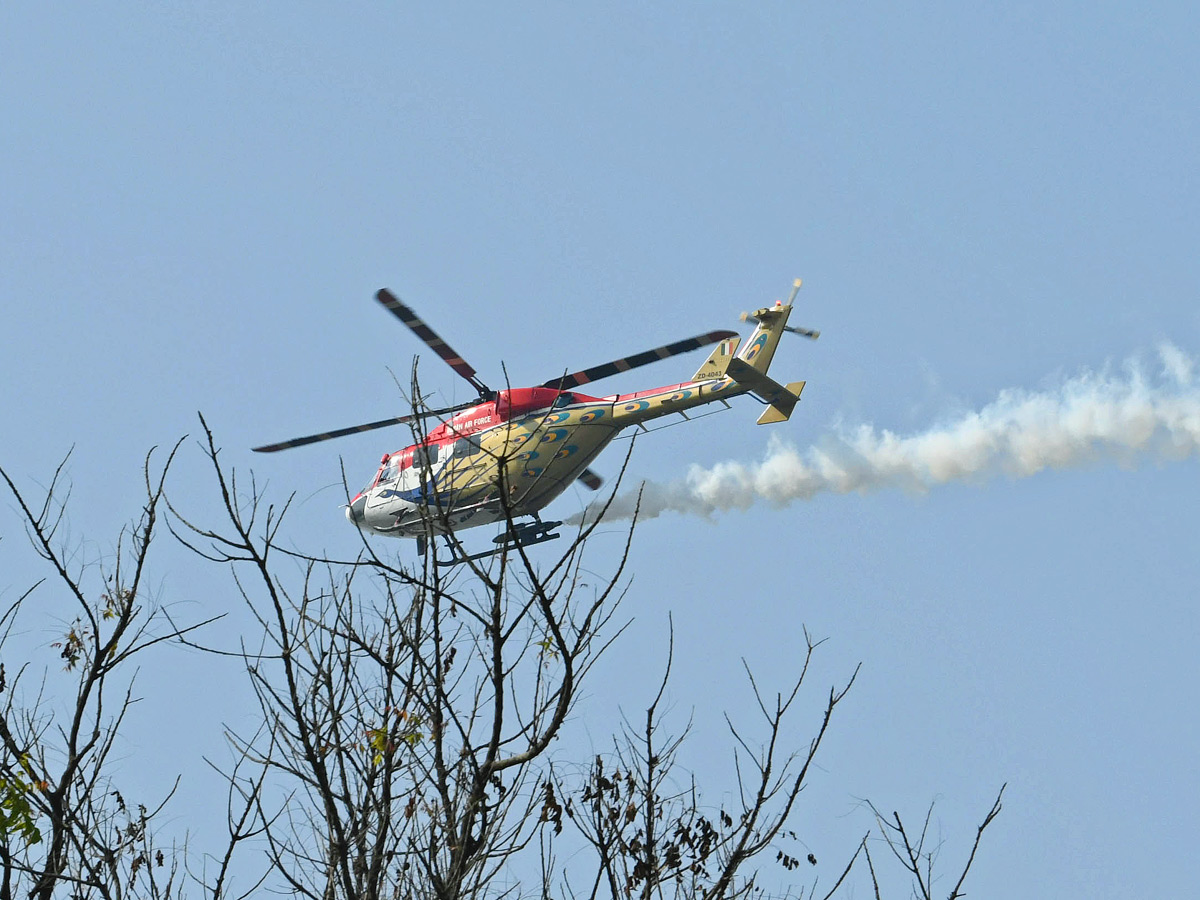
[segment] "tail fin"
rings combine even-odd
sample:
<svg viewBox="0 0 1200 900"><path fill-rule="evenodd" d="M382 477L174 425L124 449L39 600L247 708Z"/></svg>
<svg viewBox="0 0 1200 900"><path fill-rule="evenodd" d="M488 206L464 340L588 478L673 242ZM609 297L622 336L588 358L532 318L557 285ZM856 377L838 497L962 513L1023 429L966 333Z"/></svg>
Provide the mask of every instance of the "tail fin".
<svg viewBox="0 0 1200 900"><path fill-rule="evenodd" d="M801 285L801 279L795 279L792 292L786 304L780 303L773 307L762 308L752 313L743 313L742 320L755 319L758 325L737 357L762 374L766 374L793 307L792 304Z"/></svg>
<svg viewBox="0 0 1200 900"><path fill-rule="evenodd" d="M741 340L740 336L733 336L719 343L702 366L698 370L691 380L695 382L700 382L719 379L723 378Z"/></svg>

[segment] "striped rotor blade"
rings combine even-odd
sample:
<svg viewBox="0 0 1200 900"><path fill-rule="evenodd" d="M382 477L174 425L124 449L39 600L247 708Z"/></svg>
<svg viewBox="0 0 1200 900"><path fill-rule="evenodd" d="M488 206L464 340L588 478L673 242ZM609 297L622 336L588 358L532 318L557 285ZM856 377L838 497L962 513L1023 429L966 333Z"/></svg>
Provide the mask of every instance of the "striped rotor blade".
<svg viewBox="0 0 1200 900"><path fill-rule="evenodd" d="M736 336L736 332L722 330L714 331L609 362L544 382L542 386L564 390L604 378L680 354L688 352Z"/></svg>
<svg viewBox="0 0 1200 900"><path fill-rule="evenodd" d="M425 416L439 416L476 405L477 401L473 400L467 403L417 414L411 414L380 420L373 422L292 439L273 444L252 448L256 452L268 453L324 441L368 431L406 423Z"/></svg>
<svg viewBox="0 0 1200 900"><path fill-rule="evenodd" d="M588 488L594 491L599 490L603 483L603 478L588 467L578 476L578 480Z"/></svg>
<svg viewBox="0 0 1200 900"><path fill-rule="evenodd" d="M482 396L492 393L476 376L476 371L460 356L410 308L405 305L393 294L385 288L377 292L376 299L448 364L452 369L476 388Z"/></svg>

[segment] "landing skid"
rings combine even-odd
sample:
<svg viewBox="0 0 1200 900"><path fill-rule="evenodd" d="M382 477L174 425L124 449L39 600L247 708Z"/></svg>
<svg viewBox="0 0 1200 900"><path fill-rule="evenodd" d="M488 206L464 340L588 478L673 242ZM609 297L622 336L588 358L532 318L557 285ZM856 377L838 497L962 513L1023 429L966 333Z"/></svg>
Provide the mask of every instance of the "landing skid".
<svg viewBox="0 0 1200 900"><path fill-rule="evenodd" d="M512 524L508 530L493 539L493 543L499 545L492 549L472 554L463 554L447 536L447 542L451 555L449 559L443 559L438 556L435 548L432 558L435 565L440 568L450 567L498 555L520 547L527 547L557 539L562 535L552 531L563 523L559 521L542 522L539 518L529 522ZM428 553L429 545L426 536L417 536L417 554L424 556Z"/></svg>

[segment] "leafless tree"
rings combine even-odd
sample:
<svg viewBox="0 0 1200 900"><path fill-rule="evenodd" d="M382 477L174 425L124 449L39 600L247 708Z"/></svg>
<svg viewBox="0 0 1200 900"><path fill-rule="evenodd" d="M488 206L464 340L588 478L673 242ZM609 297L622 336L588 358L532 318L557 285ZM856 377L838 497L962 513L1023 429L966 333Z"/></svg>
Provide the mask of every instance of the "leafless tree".
<svg viewBox="0 0 1200 900"><path fill-rule="evenodd" d="M826 899L864 879L882 896L869 842L884 840L927 897L936 855L921 836L911 842L899 816L872 822L872 833L847 849L829 884L818 883L797 853L789 824L820 748L858 671L819 693L824 707L798 751L790 737L801 698L813 690L811 664L820 642L809 638L794 682L782 693L763 690L745 666L755 722L726 720L735 765L728 785L701 784L685 767L688 725L672 736L662 705L673 648L661 683L648 683L644 718L616 726L611 750L581 760L565 750L588 675L627 623L618 618L632 530L599 579L588 554L595 523L584 527L554 555L532 555L522 547L446 569L431 550L414 565L401 565L365 540L350 560L299 552L284 531L291 500L274 506L252 477L243 481L224 461L206 425L202 442L219 505L214 524L164 496L172 452L157 471L145 463L147 502L110 566L75 572L56 540L63 508L58 474L35 509L5 474L34 546L77 611L57 649L77 689L61 713L43 687L26 688L34 670L22 668L6 681L1 666L0 900L16 897L235 897L270 888L322 900L393 898L691 898L712 900L778 893ZM130 660L163 641L225 653L241 662L260 714L255 727L228 731L233 763L218 769L227 789L228 838L202 852L164 841L154 819L166 799L138 804L116 786L108 758L133 696ZM146 593L144 572L163 507L171 530L191 551L229 570L233 589L253 623L237 648L214 648L193 626L179 627ZM32 592L25 592L0 619L2 641ZM428 521L430 540L448 524L434 508ZM998 799L970 851L999 810ZM969 859L951 897L960 897Z"/></svg>
<svg viewBox="0 0 1200 900"><path fill-rule="evenodd" d="M733 742L737 791L734 808L707 809L694 779L679 788L679 753L687 733L664 738L659 708L667 681L666 674L639 730L627 725L610 760L598 755L587 774L582 787L566 800L565 813L594 851L595 876L584 893L565 883L567 894L592 898L671 897L709 900L744 897L756 889L757 861L777 844L836 710L855 680L857 669L842 688L830 688L820 724L806 751L794 752L780 746L784 722L805 683L817 644L805 631L806 650L799 675L789 691L770 698L763 696L748 666L746 672L762 722L761 735L755 742L727 716L728 729ZM801 862L777 847L774 860L787 872L799 868ZM559 791L566 795L570 789L560 783Z"/></svg>
<svg viewBox="0 0 1200 900"><path fill-rule="evenodd" d="M942 877L937 864L944 845L939 841L931 841L930 829L935 805L929 806L918 834L911 833L898 812L893 811L890 816L884 816L873 804L868 803L877 823L881 839L891 853L910 877L912 897L918 900L933 900L935 883ZM956 900L964 896L963 886L975 859L984 832L1001 812L1003 794L1007 785L1002 785L991 808L977 827L971 848L948 896L950 900ZM871 873L878 894L878 879L872 864Z"/></svg>
<svg viewBox="0 0 1200 900"><path fill-rule="evenodd" d="M151 646L187 635L201 624L180 628L171 623L146 587L147 561L159 521L165 479L175 451L156 469L149 455L144 466L146 497L140 516L120 534L111 561L85 565L62 531L67 490L62 480L66 459L56 470L40 503L31 503L3 469L0 474L15 502L31 543L49 574L11 603L0 618L0 647L12 646L13 629L33 600L41 610L64 599L71 611L60 638L51 645L62 663L62 672L38 671L20 663L13 669L7 653L0 670L0 898L69 896L81 898L174 897L178 891L180 847L156 845L153 821L167 798L137 801L121 789L113 776L112 750L134 700L134 667Z"/></svg>

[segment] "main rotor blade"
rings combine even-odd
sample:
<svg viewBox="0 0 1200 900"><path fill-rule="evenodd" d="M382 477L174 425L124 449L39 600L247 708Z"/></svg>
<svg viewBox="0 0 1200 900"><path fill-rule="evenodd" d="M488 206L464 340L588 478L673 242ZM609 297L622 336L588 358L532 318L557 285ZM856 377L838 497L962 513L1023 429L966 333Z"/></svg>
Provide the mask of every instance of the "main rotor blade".
<svg viewBox="0 0 1200 900"><path fill-rule="evenodd" d="M736 332L724 330L710 332L596 366L544 382L541 386L564 390L594 381L676 355L688 352L736 336Z"/></svg>
<svg viewBox="0 0 1200 900"><path fill-rule="evenodd" d="M255 452L268 453L310 444L372 430L405 423L428 416L435 417L454 412L476 405L478 401L474 400L449 407L395 417L359 425L311 435L253 448Z"/></svg>
<svg viewBox="0 0 1200 900"><path fill-rule="evenodd" d="M599 490L603 483L602 477L589 468L586 468L576 479L593 491Z"/></svg>
<svg viewBox="0 0 1200 900"><path fill-rule="evenodd" d="M376 299L398 318L420 339L436 353L457 373L471 384L484 397L490 397L494 393L476 377L476 371L419 317L385 287L377 292Z"/></svg>

